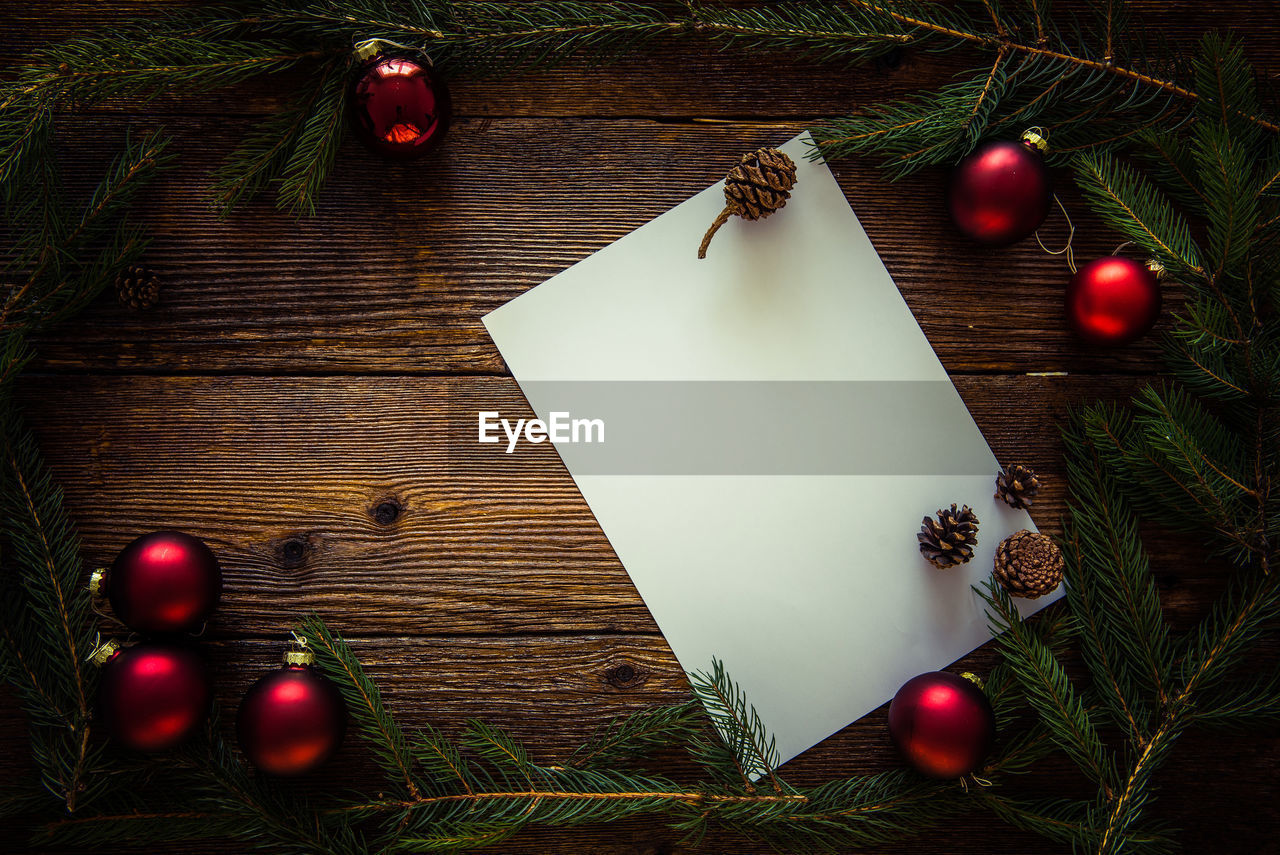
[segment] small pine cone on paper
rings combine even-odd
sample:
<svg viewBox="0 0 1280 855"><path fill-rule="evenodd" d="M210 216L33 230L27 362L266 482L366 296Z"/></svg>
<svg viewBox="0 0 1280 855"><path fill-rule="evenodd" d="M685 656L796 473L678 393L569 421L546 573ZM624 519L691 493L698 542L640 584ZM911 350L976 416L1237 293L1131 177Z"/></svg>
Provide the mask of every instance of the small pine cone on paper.
<svg viewBox="0 0 1280 855"><path fill-rule="evenodd" d="M995 497L1003 501L1012 508L1025 510L1031 507L1042 484L1032 469L1024 465L1014 464L997 474Z"/></svg>
<svg viewBox="0 0 1280 855"><path fill-rule="evenodd" d="M999 543L995 554L993 575L997 582L1011 595L1029 599L1034 599L1053 592L1062 581L1064 569L1064 558L1057 545L1048 536L1022 529Z"/></svg>
<svg viewBox="0 0 1280 855"><path fill-rule="evenodd" d="M972 557L979 521L968 504L957 510L956 504L952 504L949 509L940 509L935 517L923 517L921 529L917 536L921 554L936 567L944 569L968 562Z"/></svg>

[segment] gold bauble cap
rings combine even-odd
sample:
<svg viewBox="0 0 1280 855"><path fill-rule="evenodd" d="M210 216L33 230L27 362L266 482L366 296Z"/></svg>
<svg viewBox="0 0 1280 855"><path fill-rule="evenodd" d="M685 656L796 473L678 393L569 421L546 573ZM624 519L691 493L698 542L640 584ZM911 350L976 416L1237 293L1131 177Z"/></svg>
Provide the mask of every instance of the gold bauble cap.
<svg viewBox="0 0 1280 855"><path fill-rule="evenodd" d="M1022 142L1036 149L1043 154L1048 151L1049 145L1046 138L1036 129L1028 129L1022 134L1021 138Z"/></svg>
<svg viewBox="0 0 1280 855"><path fill-rule="evenodd" d="M120 644L113 639L109 639L94 649L90 655L90 662L98 666L103 666L113 658L120 650Z"/></svg>

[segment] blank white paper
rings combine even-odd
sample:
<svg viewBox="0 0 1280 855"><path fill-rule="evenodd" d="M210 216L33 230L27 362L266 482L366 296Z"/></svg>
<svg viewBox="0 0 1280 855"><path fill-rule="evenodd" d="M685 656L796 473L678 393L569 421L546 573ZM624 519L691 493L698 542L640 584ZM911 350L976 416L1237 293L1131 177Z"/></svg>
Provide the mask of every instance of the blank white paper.
<svg viewBox="0 0 1280 855"><path fill-rule="evenodd" d="M719 657L774 734L784 762L888 701L903 682L919 673L944 668L990 638L981 602L969 587L989 577L996 545L1008 534L1034 525L1027 513L1010 509L993 497L997 463L825 163L810 160L806 133L781 146L797 164L797 183L785 208L761 221L731 218L714 238L705 261L695 257L700 237L724 205L722 181L484 317L485 325L539 418L564 406L553 397L556 381L935 381L941 390L936 409L916 416L938 444L964 449L963 474L707 475L589 474L567 446L559 446L566 466L685 671L705 670ZM937 571L920 556L915 537L922 517L954 502L972 506L981 522L974 559L953 570ZM1018 603L1029 614L1062 594ZM849 418L877 419L877 412L853 412Z"/></svg>

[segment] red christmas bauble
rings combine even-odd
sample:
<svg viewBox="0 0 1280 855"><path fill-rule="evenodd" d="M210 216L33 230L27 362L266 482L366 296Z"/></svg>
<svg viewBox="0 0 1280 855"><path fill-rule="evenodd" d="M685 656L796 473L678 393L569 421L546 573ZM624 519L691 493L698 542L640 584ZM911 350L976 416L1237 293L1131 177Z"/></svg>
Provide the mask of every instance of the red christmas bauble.
<svg viewBox="0 0 1280 855"><path fill-rule="evenodd" d="M955 167L951 179L949 197L950 214L958 229L972 239L989 245L1007 245L1023 239L1034 233L1047 217L1051 200L1050 177L1041 152L1030 142L994 141L982 144Z"/></svg>
<svg viewBox="0 0 1280 855"><path fill-rule="evenodd" d="M451 102L448 89L423 57L409 52L380 52L360 63L355 73L349 95L350 118L355 135L374 152L390 158L413 159L428 153L442 140L450 124Z"/></svg>
<svg viewBox="0 0 1280 855"><path fill-rule="evenodd" d="M222 579L218 561L207 545L196 537L174 531L161 531L141 536L125 547L106 571L91 582L91 587L107 596L115 615L129 628L142 633L177 633L197 630L213 611L220 599Z"/></svg>
<svg viewBox="0 0 1280 855"><path fill-rule="evenodd" d="M158 751L174 747L192 736L206 721L212 697L210 678L202 659L189 647L155 643L143 643L116 652L106 662L102 671L99 692L101 716L112 738L130 748L143 751Z"/></svg>
<svg viewBox="0 0 1280 855"><path fill-rule="evenodd" d="M1065 295L1067 315L1072 325L1081 336L1092 343L1106 345L1121 345L1129 343L1146 334L1157 321L1161 305L1161 288L1156 274L1141 263L1125 257L1111 256L1095 260L1081 267L1068 284Z"/></svg>
<svg viewBox="0 0 1280 855"><path fill-rule="evenodd" d="M254 766L267 773L283 776L302 775L320 766L338 749L345 731L345 706L338 690L333 683L307 664L286 664L283 668L263 676L245 694L237 714L237 730L240 746Z"/></svg>
<svg viewBox="0 0 1280 855"><path fill-rule="evenodd" d="M890 736L900 752L911 765L926 776L942 779L956 778L973 772L979 768L991 748L995 734L994 713L984 692L975 683L964 677L947 672L930 672L912 678L900 688L891 702L888 718Z"/></svg>

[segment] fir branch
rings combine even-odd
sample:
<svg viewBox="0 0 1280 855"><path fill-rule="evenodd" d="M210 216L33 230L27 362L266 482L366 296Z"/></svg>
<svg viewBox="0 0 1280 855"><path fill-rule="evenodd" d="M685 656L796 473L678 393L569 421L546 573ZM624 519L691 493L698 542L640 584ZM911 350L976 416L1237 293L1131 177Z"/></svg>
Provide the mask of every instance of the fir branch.
<svg viewBox="0 0 1280 855"><path fill-rule="evenodd" d="M302 622L296 629L314 652L316 666L339 686L348 707L388 778L413 798L421 794L412 771L414 758L402 731L383 702L378 687L365 673L362 666L345 641L331 633L323 621L313 615Z"/></svg>
<svg viewBox="0 0 1280 855"><path fill-rule="evenodd" d="M880 21L845 3L814 2L754 8L744 8L705 4L690 4L693 29L726 46L748 50L784 50L825 62L853 62L876 58L911 42L912 38L902 27L895 25L884 27Z"/></svg>
<svg viewBox="0 0 1280 855"><path fill-rule="evenodd" d="M1118 162L1110 155L1085 152L1075 160L1077 183L1093 210L1109 225L1154 255L1175 275L1198 276L1204 273L1200 252L1191 236L1189 225L1162 194L1132 170Z"/></svg>
<svg viewBox="0 0 1280 855"><path fill-rule="evenodd" d="M57 734L50 736L40 769L47 787L63 801L69 813L84 803L85 778L92 765L89 739L96 674L86 660L93 647L91 605L81 570L78 539L63 508L61 490L53 485L51 475L40 459L34 438L11 411L0 426L3 471L0 475L0 501L4 510L3 533L9 546L6 585L11 603L15 597L15 587L21 585L21 604L28 618L19 625L22 636L7 630L4 640L6 676L21 673L24 703L38 727L52 728Z"/></svg>
<svg viewBox="0 0 1280 855"><path fill-rule="evenodd" d="M1084 772L1109 795L1114 780L1114 767L1090 714L1078 697L1061 665L1044 644L1026 629L1009 595L998 586L985 582L979 592L990 608L988 618L1006 662L1027 693L1028 702L1048 728L1051 737Z"/></svg>
<svg viewBox="0 0 1280 855"><path fill-rule="evenodd" d="M215 208L224 219L238 203L253 198L281 174L294 157L304 125L313 114L320 100L331 93L332 75L324 74L318 77L314 86L277 115L263 121L243 139L237 148L215 172L212 190Z"/></svg>
<svg viewBox="0 0 1280 855"><path fill-rule="evenodd" d="M1176 709L1193 702L1198 695L1221 681L1260 637L1268 626L1280 619L1280 581L1275 574L1257 575L1242 580L1242 574L1232 575L1227 592L1219 599L1210 613L1188 637L1180 660L1182 689L1172 703Z"/></svg>
<svg viewBox="0 0 1280 855"><path fill-rule="evenodd" d="M597 730L589 741L577 749L567 762L570 767L592 769L643 756L656 749L686 741L701 729L702 717L699 713L700 708L694 700L679 704L642 710L621 719L615 719Z"/></svg>
<svg viewBox="0 0 1280 855"><path fill-rule="evenodd" d="M1196 703L1189 713L1191 724L1242 731L1274 726L1280 723L1280 675L1271 675L1268 679L1227 686L1214 698Z"/></svg>
<svg viewBox="0 0 1280 855"><path fill-rule="evenodd" d="M767 777L775 793L780 794L786 789L774 771L779 762L776 741L768 732L754 708L750 705L741 689L730 680L721 661L713 660L711 671L691 674L689 678L694 695L703 703L713 724L720 734L732 755L732 759L748 792L754 792L753 782L759 777ZM714 762L714 755L703 750L698 756L702 759Z"/></svg>
<svg viewBox="0 0 1280 855"><path fill-rule="evenodd" d="M7 272L11 278L0 312L0 331L32 335L78 311L140 253L146 243L123 221L123 213L154 174L171 162L166 150L168 140L158 133L146 136L136 144L126 141L125 150L116 158L85 207L76 215L67 211L59 196L42 194L33 202L41 217L34 229L28 224L20 236L16 261Z"/></svg>
<svg viewBox="0 0 1280 855"><path fill-rule="evenodd" d="M1134 519L1122 500L1111 473L1088 440L1087 426L1094 420L1107 418L1105 409L1097 408L1075 414L1064 433L1072 501L1064 535L1064 554L1067 564L1067 595L1075 628L1091 673L1117 725L1127 729L1137 743L1147 738L1155 712L1169 700L1170 636Z"/></svg>
<svg viewBox="0 0 1280 855"><path fill-rule="evenodd" d="M349 64L345 59L330 63L323 73L318 96L299 125L293 150L280 168L279 189L277 206L296 214L314 214L318 194L335 161L344 126L346 83Z"/></svg>

